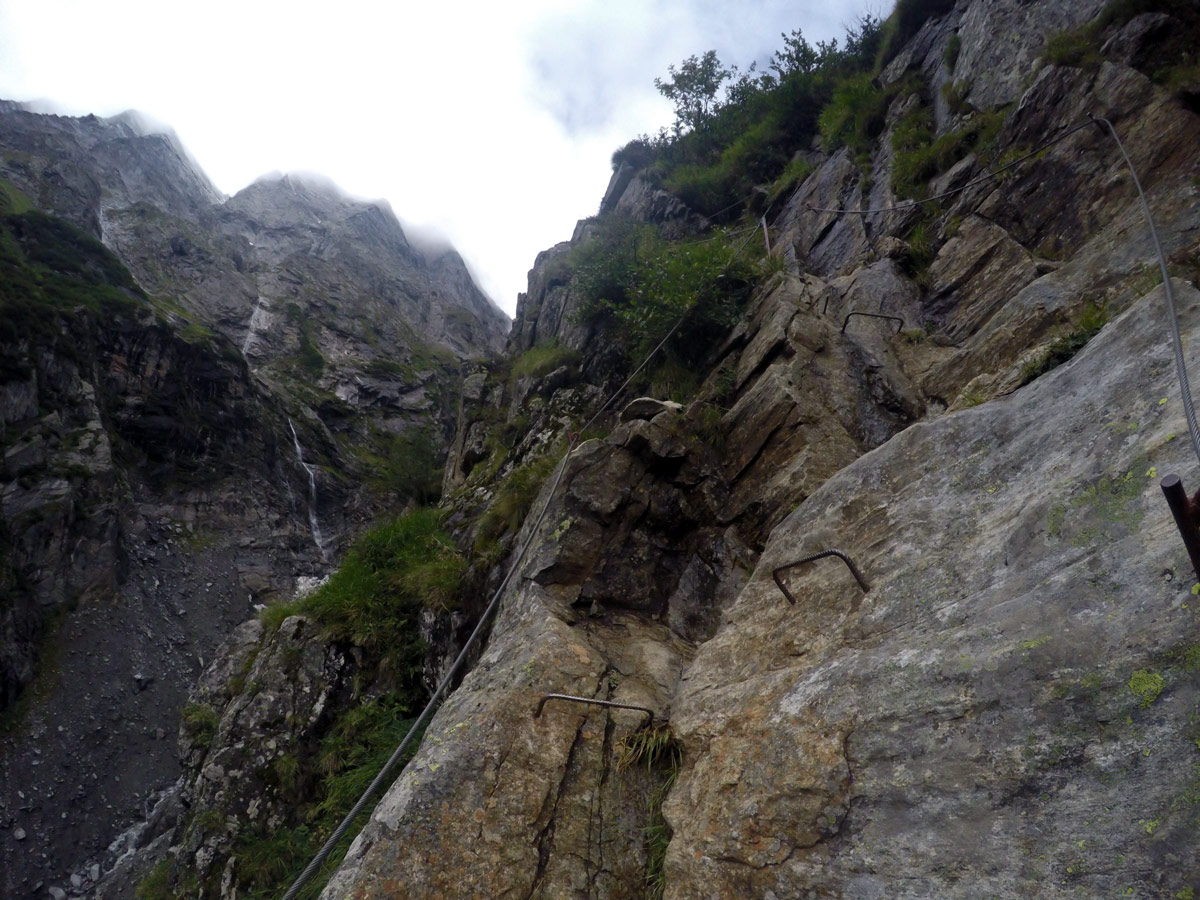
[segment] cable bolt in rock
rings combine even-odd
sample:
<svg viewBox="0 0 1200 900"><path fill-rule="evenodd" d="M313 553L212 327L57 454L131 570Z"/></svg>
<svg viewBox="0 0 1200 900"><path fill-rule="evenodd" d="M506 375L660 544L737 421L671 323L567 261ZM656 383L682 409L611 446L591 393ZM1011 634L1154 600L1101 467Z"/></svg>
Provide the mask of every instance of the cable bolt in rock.
<svg viewBox="0 0 1200 900"><path fill-rule="evenodd" d="M870 592L871 587L851 558L845 553L839 549L831 548L778 567L772 571L772 576L776 584L790 603L794 605L796 600L784 583L780 575L785 570L813 562L826 557L835 556L841 559L847 566L864 593Z"/></svg>
<svg viewBox="0 0 1200 900"><path fill-rule="evenodd" d="M616 708L633 710L645 713L648 717L644 724L649 724L655 717L653 710L640 706L556 693L551 693L542 696L535 711L534 718L540 718L544 707L549 700L558 700Z"/></svg>
<svg viewBox="0 0 1200 900"><path fill-rule="evenodd" d="M1160 484L1174 518L1175 522L1187 551L1198 580L1200 580L1200 514L1200 491L1195 498L1189 498L1177 474L1169 474L1161 480Z"/></svg>
<svg viewBox="0 0 1200 900"><path fill-rule="evenodd" d="M852 316L857 316L877 318L893 321L897 323L897 335L905 328L904 321L901 317L883 314L878 314L856 311L851 311L846 316L840 331L844 335L849 321Z"/></svg>

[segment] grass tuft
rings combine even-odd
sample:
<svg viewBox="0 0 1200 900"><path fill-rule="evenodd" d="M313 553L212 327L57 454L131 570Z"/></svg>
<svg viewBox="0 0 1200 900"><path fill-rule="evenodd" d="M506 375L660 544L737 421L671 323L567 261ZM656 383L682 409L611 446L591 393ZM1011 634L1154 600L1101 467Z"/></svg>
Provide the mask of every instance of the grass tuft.
<svg viewBox="0 0 1200 900"><path fill-rule="evenodd" d="M1108 320L1108 313L1104 307L1093 303L1085 306L1077 328L1066 335L1055 339L1039 357L1027 363L1022 369L1019 385L1022 386L1031 382L1041 375L1063 364L1075 355L1101 330Z"/></svg>

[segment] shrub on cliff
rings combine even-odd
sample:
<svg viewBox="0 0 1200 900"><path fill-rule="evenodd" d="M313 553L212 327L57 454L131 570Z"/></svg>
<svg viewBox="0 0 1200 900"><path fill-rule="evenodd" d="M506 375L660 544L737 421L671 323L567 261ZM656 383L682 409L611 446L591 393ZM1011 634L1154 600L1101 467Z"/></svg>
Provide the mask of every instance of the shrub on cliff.
<svg viewBox="0 0 1200 900"><path fill-rule="evenodd" d="M425 648L416 623L422 607L449 608L455 605L458 586L467 564L448 536L441 530L442 512L424 507L395 520L370 529L355 542L330 580L313 594L291 603L269 606L264 612L264 620L270 628L292 614L308 615L317 622L331 639L345 640L364 649L377 668L388 671L419 693L418 676Z"/></svg>
<svg viewBox="0 0 1200 900"><path fill-rule="evenodd" d="M677 321L681 323L657 363L697 366L716 340L723 336L736 320L743 303L759 274L756 256L762 245L747 246L746 237L719 232L709 237L675 242L664 240L652 226L638 225L624 220L609 218L596 221L587 238L572 252L573 286L584 299L581 316L606 320L625 351L630 365L635 365L665 338Z"/></svg>
<svg viewBox="0 0 1200 900"><path fill-rule="evenodd" d="M671 79L655 81L661 91L676 102L676 120L671 130L664 129L656 136L642 135L613 154L614 169L624 163L635 166L709 217L736 217L754 185L775 182L798 148L806 147L818 131L818 118L843 80L864 73L871 75L879 44L880 20L867 14L848 29L844 39L809 44L799 29L784 36L784 46L774 55L766 71L758 73L755 64L740 72L736 66L724 66L711 51L702 57L691 57L678 67L669 68Z"/></svg>

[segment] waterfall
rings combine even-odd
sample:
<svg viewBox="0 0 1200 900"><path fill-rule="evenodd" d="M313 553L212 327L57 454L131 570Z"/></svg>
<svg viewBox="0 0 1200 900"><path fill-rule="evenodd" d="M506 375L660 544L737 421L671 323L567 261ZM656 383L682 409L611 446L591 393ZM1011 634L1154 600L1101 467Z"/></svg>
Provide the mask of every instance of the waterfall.
<svg viewBox="0 0 1200 900"><path fill-rule="evenodd" d="M243 356L247 358L260 333L270 326L273 317L265 305L265 298L259 294L256 299L251 316L248 322L246 335L241 348Z"/></svg>
<svg viewBox="0 0 1200 900"><path fill-rule="evenodd" d="M308 476L310 490L308 509L309 519L313 540L323 559L328 561L325 539L321 531L316 513L317 503L317 496L316 467L304 461L303 451L296 430L290 416L288 420L298 460Z"/></svg>

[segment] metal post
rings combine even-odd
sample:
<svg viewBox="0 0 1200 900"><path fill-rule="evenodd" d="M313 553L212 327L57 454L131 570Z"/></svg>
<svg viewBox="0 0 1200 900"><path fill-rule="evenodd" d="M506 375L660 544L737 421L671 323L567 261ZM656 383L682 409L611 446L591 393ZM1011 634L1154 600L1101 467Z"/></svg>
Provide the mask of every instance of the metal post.
<svg viewBox="0 0 1200 900"><path fill-rule="evenodd" d="M1193 515L1191 503L1178 475L1170 473L1161 480L1160 485L1168 503L1198 579L1200 581L1200 529Z"/></svg>

